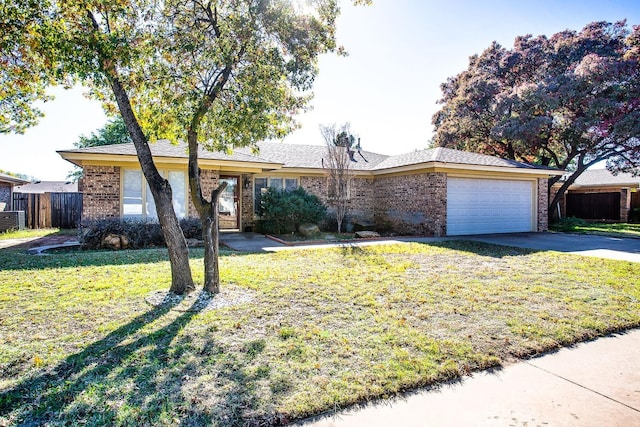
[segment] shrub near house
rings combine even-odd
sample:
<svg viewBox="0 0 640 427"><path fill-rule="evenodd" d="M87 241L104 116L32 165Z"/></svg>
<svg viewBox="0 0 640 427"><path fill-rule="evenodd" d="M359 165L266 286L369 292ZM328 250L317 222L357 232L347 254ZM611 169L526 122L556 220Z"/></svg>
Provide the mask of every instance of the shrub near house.
<svg viewBox="0 0 640 427"><path fill-rule="evenodd" d="M261 218L258 222L259 225L258 230L264 233L272 233L279 234L295 232L300 225L307 223L317 223L323 220L326 214L326 208L317 196L307 193L303 188L299 187L293 191L279 190L275 188L271 187L261 196L261 202L258 211Z"/></svg>

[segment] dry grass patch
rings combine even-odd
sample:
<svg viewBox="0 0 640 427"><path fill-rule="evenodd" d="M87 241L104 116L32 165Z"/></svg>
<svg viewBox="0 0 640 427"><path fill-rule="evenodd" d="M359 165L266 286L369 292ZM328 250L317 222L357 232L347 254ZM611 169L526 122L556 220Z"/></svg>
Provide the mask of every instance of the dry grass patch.
<svg viewBox="0 0 640 427"><path fill-rule="evenodd" d="M251 298L240 304L212 310L173 310L170 305L150 306L144 299L168 287L169 267L163 250L61 254L38 257L0 250L0 423L120 425L271 425L456 377L473 370L500 365L506 361L615 331L640 325L640 264L456 241L433 245L412 244L245 255L226 254L221 261L221 276L239 299L244 289ZM192 260L200 271L201 252Z"/></svg>

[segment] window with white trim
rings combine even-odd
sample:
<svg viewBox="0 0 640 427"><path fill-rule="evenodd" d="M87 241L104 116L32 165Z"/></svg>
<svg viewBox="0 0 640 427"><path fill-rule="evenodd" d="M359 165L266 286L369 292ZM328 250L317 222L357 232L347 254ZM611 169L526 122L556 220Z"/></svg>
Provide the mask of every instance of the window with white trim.
<svg viewBox="0 0 640 427"><path fill-rule="evenodd" d="M150 189L143 175L141 170L131 169L124 169L122 175L122 217L143 220L157 220L156 206ZM167 179L171 185L173 198L173 205L178 218L185 218L187 215L187 209L186 172L182 171L178 171L160 170L161 175Z"/></svg>

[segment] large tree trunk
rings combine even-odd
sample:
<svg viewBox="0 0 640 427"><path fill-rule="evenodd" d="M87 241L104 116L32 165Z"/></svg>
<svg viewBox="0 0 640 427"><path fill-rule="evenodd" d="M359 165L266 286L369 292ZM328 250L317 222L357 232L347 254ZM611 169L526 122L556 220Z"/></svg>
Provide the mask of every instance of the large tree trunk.
<svg viewBox="0 0 640 427"><path fill-rule="evenodd" d="M172 279L170 291L179 294L195 290L189 263L189 251L172 203L172 191L168 181L161 176L155 165L148 142L138 123L131 107L130 101L126 92L116 77L111 77L111 85L120 111L136 150L143 173L151 190L156 206L159 222L162 228L169 255L172 275Z"/></svg>
<svg viewBox="0 0 640 427"><path fill-rule="evenodd" d="M201 220L203 229L203 237L205 249L204 258L204 270L205 275L204 288L206 291L216 294L220 292L220 284L218 263L219 243L218 225L219 221L218 208L218 201L220 196L228 184L223 181L212 193L210 201L205 199L202 193L200 178L200 172L198 164L198 150L197 133L194 131L188 131L189 160L189 187L192 200Z"/></svg>
<svg viewBox="0 0 640 427"><path fill-rule="evenodd" d="M568 178L562 185L548 205L548 216L551 221L560 219L558 213L558 205L563 197L567 190L584 171L595 162L592 162L588 164L583 164L583 155L579 159L579 164L577 169ZM549 193L551 190L551 188L554 183L558 182L558 179L554 180L549 180Z"/></svg>

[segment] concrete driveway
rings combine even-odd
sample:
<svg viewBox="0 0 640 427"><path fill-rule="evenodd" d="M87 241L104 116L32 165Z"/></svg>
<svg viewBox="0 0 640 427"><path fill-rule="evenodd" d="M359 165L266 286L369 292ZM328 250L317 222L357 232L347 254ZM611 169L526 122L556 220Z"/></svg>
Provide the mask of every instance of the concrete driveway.
<svg viewBox="0 0 640 427"><path fill-rule="evenodd" d="M640 239L611 237L604 236L549 232L543 233L521 233L463 236L458 238L502 245L541 250L549 250L596 257L636 262L640 262Z"/></svg>
<svg viewBox="0 0 640 427"><path fill-rule="evenodd" d="M287 246L255 233L239 233L220 233L220 240L231 249L240 251L257 252L303 249L316 249L339 246L362 246L392 244L402 242L419 242L426 243L450 240L471 240L507 246L511 246L539 250L549 250L603 258L640 262L640 239L599 236L549 232L541 233L523 233L480 235L435 238L431 237L400 237L393 239L369 240L358 242L316 244L299 246Z"/></svg>

